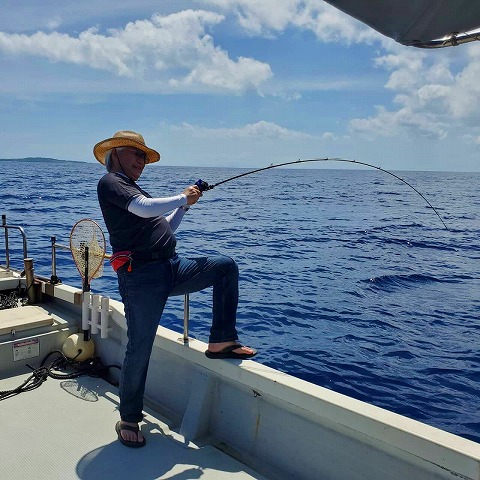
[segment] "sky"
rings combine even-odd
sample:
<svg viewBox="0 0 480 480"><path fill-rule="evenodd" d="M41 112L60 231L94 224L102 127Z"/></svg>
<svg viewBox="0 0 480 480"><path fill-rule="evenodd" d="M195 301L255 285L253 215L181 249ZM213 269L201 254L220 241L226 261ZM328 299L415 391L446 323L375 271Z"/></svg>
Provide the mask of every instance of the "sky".
<svg viewBox="0 0 480 480"><path fill-rule="evenodd" d="M253 168L300 159L334 157L360 161L395 170L480 171L480 81L480 41L447 49L424 50L399 45L320 0L146 0L128 1L82 0L0 0L0 158L47 157L79 161L95 162L91 149L96 143L126 129L141 132L149 146L159 151L163 165L244 167ZM344 164L328 164L331 169Z"/></svg>

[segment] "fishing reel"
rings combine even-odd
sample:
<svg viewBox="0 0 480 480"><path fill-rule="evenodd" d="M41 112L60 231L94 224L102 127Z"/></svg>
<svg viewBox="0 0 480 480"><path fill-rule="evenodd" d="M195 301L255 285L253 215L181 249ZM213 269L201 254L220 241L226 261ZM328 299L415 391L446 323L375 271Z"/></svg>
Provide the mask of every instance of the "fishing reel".
<svg viewBox="0 0 480 480"><path fill-rule="evenodd" d="M213 186L208 186L210 185L206 182L200 179L198 179L195 183L195 184L200 190L202 192L209 190L213 188Z"/></svg>

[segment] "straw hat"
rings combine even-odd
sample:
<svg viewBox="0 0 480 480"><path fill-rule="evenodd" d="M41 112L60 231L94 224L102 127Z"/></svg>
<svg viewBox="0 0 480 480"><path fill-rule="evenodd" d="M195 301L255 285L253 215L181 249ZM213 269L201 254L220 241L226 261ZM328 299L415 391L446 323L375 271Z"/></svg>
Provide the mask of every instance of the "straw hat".
<svg viewBox="0 0 480 480"><path fill-rule="evenodd" d="M112 138L109 138L98 143L94 147L93 152L96 159L105 166L105 156L108 151L114 148L121 147L134 147L146 153L146 159L145 163L153 163L159 161L161 155L156 151L147 147L144 139L142 135L133 131L126 130L124 131L119 131L114 134Z"/></svg>

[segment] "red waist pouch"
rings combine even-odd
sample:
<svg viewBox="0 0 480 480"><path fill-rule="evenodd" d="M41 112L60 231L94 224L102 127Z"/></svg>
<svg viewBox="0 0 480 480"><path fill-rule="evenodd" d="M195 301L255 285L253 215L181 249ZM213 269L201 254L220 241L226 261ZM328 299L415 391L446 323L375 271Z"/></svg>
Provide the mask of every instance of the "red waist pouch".
<svg viewBox="0 0 480 480"><path fill-rule="evenodd" d="M126 263L131 261L131 256L132 252L130 251L119 251L121 252L117 252L111 256L110 260L109 260L111 265L115 272ZM129 266L128 271L131 271L131 266Z"/></svg>

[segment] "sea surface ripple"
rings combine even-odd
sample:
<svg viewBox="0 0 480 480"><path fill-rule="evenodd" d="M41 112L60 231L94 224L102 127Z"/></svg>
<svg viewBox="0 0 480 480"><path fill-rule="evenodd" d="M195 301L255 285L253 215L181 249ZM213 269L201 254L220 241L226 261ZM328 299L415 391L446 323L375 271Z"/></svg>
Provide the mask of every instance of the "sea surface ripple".
<svg viewBox="0 0 480 480"><path fill-rule="evenodd" d="M421 197L403 183L380 172L366 169L290 169L271 170L236 180L208 191L186 216L177 233L178 253L185 255L223 253L237 260L241 275L238 323L241 340L259 349L257 361L313 383L480 442L480 241L480 174L436 172L396 172L426 196L446 222L448 231ZM105 229L96 197L96 185L104 170L98 164L69 162L39 163L0 161L2 213L7 215L8 224L23 226L28 236L29 255L35 259L35 273L51 277L50 237L55 235L58 243L68 245L70 229L81 218L93 218ZM199 178L212 184L244 171L240 169L148 166L139 184L154 196L172 196ZM191 335L206 342L211 315L211 290L191 294ZM184 300L177 296L169 300L161 324L181 332ZM63 282L81 288L81 280L68 252L58 252L58 273ZM92 281L92 289L119 299L115 274L106 264L103 278ZM22 243L12 232L10 240L12 266L21 268ZM0 235L0 263L4 263L5 247Z"/></svg>

